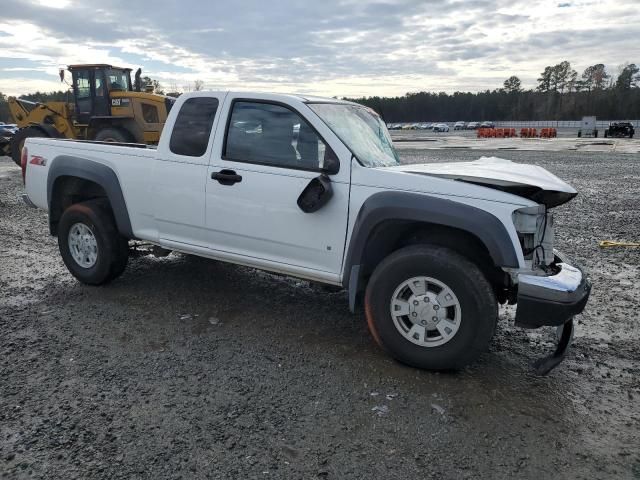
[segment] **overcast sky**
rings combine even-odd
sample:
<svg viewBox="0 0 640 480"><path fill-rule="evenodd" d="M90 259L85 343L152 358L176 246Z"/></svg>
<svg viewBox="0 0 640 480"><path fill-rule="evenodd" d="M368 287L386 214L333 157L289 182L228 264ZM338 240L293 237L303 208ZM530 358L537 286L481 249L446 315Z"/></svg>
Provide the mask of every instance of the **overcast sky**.
<svg viewBox="0 0 640 480"><path fill-rule="evenodd" d="M0 7L0 92L13 95L62 88L57 75L58 68L73 63L111 63L119 66L142 67L145 74L159 80L166 89L184 90L197 79L204 81L206 89L234 89L309 93L332 96L399 95L412 91L474 91L497 88L511 74L519 75L525 87L532 87L543 67L567 59L580 72L590 64L604 63L614 75L625 61L640 64L640 0L390 0L250 1L167 0L143 1L127 0L2 0Z"/></svg>

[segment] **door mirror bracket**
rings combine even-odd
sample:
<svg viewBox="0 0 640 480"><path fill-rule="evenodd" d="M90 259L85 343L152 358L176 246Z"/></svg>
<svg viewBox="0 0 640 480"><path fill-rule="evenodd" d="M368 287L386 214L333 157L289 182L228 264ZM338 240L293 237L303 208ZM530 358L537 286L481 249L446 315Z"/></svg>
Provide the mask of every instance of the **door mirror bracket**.
<svg viewBox="0 0 640 480"><path fill-rule="evenodd" d="M329 175L333 175L338 173L340 168L340 163L338 158L331 148L327 146L324 156L321 170L324 174Z"/></svg>

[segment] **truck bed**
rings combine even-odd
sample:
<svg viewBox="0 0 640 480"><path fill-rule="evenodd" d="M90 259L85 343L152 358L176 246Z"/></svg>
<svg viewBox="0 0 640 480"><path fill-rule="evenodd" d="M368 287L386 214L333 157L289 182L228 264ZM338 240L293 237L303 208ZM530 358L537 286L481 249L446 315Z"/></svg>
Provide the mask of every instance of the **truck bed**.
<svg viewBox="0 0 640 480"><path fill-rule="evenodd" d="M62 139L40 138L28 138L25 144L28 152L26 179L26 187L30 200L40 208L48 208L48 194L50 187L47 182L49 169L55 158L64 156L78 159L80 165L84 161L96 162L110 167L117 176L127 203L136 203L145 198L144 192L148 190L154 162L158 149L136 144L120 144L101 142ZM139 209L132 208L132 212L149 211L138 204ZM33 156L39 157L43 162L34 164Z"/></svg>

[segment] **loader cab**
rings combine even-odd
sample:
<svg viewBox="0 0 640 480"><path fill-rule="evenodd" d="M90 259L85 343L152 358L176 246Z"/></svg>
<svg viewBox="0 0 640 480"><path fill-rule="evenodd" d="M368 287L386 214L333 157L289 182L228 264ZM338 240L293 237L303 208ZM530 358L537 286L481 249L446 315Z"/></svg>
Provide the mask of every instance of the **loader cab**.
<svg viewBox="0 0 640 480"><path fill-rule="evenodd" d="M67 67L72 75L76 114L76 123L84 125L88 124L91 118L98 117L111 117L111 92L132 91L130 69L103 64L96 65L74 65Z"/></svg>

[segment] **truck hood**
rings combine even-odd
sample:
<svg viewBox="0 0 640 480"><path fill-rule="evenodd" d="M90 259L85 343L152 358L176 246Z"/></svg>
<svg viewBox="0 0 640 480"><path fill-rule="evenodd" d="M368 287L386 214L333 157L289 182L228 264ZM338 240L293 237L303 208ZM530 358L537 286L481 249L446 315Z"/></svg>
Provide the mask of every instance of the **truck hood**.
<svg viewBox="0 0 640 480"><path fill-rule="evenodd" d="M533 165L521 164L495 157L481 157L479 160L468 162L416 164L401 165L388 168L393 170L444 178L478 185L502 191L523 197L544 205L550 208L566 203L577 195L577 191L572 187L542 167Z"/></svg>

